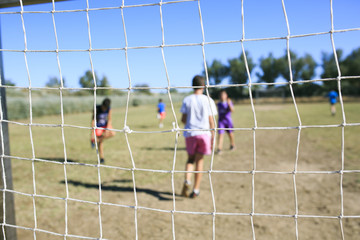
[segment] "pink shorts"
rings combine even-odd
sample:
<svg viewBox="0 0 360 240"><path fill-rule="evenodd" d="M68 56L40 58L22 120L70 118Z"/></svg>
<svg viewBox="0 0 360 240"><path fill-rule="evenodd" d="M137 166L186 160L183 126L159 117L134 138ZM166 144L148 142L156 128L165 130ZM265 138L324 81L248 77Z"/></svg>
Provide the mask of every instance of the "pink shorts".
<svg viewBox="0 0 360 240"><path fill-rule="evenodd" d="M211 153L211 138L209 135L203 134L204 135L199 135L185 138L186 144L186 148L189 155L194 155L195 153L199 153L205 155L210 155Z"/></svg>

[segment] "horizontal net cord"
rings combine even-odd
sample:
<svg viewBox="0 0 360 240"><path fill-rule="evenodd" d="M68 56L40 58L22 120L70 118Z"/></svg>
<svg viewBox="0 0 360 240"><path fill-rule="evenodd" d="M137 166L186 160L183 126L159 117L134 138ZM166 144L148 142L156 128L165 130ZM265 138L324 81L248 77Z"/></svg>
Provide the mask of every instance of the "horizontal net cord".
<svg viewBox="0 0 360 240"><path fill-rule="evenodd" d="M100 238L88 237L79 235L67 234L63 234L50 231L39 228L23 227L25 226L14 225L6 223L0 223L0 226L8 227L25 230L44 233L50 234L56 236L68 237L82 239L86 239L97 240ZM107 239L103 238L101 239L105 240Z"/></svg>
<svg viewBox="0 0 360 240"><path fill-rule="evenodd" d="M143 168L128 168L116 166L99 164L93 164L77 162L61 162L57 161L38 158L32 159L34 158L29 158L7 155L2 156L5 157L19 160L40 162L61 165L73 165L91 167L112 169L126 171L152 172L159 173L165 173L169 174L176 173L184 173L188 172L193 173L222 173L245 174L333 174L360 173L360 170L333 170L329 171L323 170L317 170L298 171L300 170L292 171L281 171L259 170L244 170L240 171L234 170L212 170L196 171L174 170L149 169Z"/></svg>
<svg viewBox="0 0 360 240"><path fill-rule="evenodd" d="M185 214L200 215L217 215L240 216L260 216L277 217L294 218L292 217L307 218L326 218L330 219L345 218L360 218L360 215L322 215L300 214L283 214L265 213L261 213L253 212L255 213L233 212L203 212L193 211L171 210L153 208L142 206L129 205L113 203L84 200L73 198L67 198L51 196L46 195L34 194L28 194L23 192L19 192L12 190L6 190L6 192L10 192L12 193L30 197L34 197L51 199L55 200L70 201L81 203L85 203L93 205L99 205L119 207L123 208L136 209L134 208L157 212L170 213L168 214L175 213Z"/></svg>
<svg viewBox="0 0 360 240"><path fill-rule="evenodd" d="M138 209L148 210L157 212L170 213L195 214L194 215L220 215L243 216L258 216L281 217L287 217L314 218L360 218L360 215L322 215L300 214L296 215L292 214L283 214L265 213L261 213L253 212L255 213L227 212L203 212L193 211L171 210L153 208L142 206L129 205L113 203L84 200L73 198L67 198L51 196L38 194L30 194L22 192L18 192L13 190L6 190L6 192L10 192L12 193L30 197L47 198L47 199L60 200L64 201L66 200L75 202L84 203L95 205L101 205L119 207L133 209L137 208Z"/></svg>
<svg viewBox="0 0 360 240"><path fill-rule="evenodd" d="M261 130L294 130L310 128L320 128L353 127L360 126L360 123L345 123L325 125L312 125L290 126L269 127L263 126L265 127L260 127L234 128L225 128L203 129L193 129L173 128L169 130L155 131L139 131L133 130L129 128L121 129L114 129L95 127L88 127L75 125L63 124L52 124L30 123L24 123L15 121L7 120L2 121L12 124L24 126L50 127L55 128L74 128L91 130L98 129L103 129L110 130L116 132L131 134L131 133L138 134L162 133L166 133L190 131L201 131L206 132L220 130L248 131Z"/></svg>
<svg viewBox="0 0 360 240"><path fill-rule="evenodd" d="M204 42L196 43L172 44L168 44L148 46L137 46L131 47L131 46L119 48L97 48L75 49L64 49L42 50L32 50L25 48L24 50L8 49L0 49L0 51L7 52L20 52L24 53L25 52L29 53L34 52L81 52L104 51L121 51L130 50L143 49L166 48L179 47L200 46L217 44L236 43L251 42L258 41L281 40L288 40L292 38L310 37L311 36L323 35L337 33L341 33L355 31L360 31L360 28L351 28L349 29L333 30L333 31L318 33L313 33L297 35L293 35L281 37L261 38L245 39L245 38L237 40L219 41Z"/></svg>
<svg viewBox="0 0 360 240"><path fill-rule="evenodd" d="M124 91L135 90L152 90L152 89L156 90L187 89L194 89L198 87L187 86L183 86L149 87L140 87L140 86L117 88L119 87L95 87L91 88L71 87L35 87L17 86L13 86L0 84L0 88L16 89L31 90L51 90L55 91L62 90L87 90L92 91L104 89L102 90L120 90ZM205 88L217 88L236 87L240 87L263 86L278 86L276 85L284 86L296 84L310 83L314 82L318 82L335 81L353 79L360 79L360 76L343 76L335 78L314 79L308 80L299 80L291 82L280 82L270 83L256 82L240 84L229 84L209 85L205 85Z"/></svg>

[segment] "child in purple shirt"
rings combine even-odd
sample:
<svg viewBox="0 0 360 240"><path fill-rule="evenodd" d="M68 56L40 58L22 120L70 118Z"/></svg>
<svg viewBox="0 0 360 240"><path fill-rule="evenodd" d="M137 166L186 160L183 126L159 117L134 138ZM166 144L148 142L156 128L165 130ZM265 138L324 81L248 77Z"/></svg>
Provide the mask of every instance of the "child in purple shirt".
<svg viewBox="0 0 360 240"><path fill-rule="evenodd" d="M234 136L233 131L231 128L233 128L233 122L231 116L231 112L233 112L234 108L231 100L228 96L225 90L220 91L220 101L217 105L219 117L218 120L218 128L229 128L229 129L226 130L230 139L230 150L233 150L235 147ZM225 131L224 129L220 129L219 131L218 129L218 148L217 153L220 154L223 146L224 133Z"/></svg>

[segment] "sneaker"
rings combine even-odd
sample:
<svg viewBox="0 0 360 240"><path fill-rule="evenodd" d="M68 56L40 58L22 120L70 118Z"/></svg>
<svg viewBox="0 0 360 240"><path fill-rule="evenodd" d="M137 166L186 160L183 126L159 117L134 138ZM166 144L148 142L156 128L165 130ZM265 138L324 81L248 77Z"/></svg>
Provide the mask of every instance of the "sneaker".
<svg viewBox="0 0 360 240"><path fill-rule="evenodd" d="M231 145L230 147L230 151L231 151L235 150L235 146Z"/></svg>
<svg viewBox="0 0 360 240"><path fill-rule="evenodd" d="M221 155L222 153L222 151L218 149L215 153L216 154Z"/></svg>
<svg viewBox="0 0 360 240"><path fill-rule="evenodd" d="M183 188L181 194L181 196L185 197L189 197L189 192L188 192L190 188L190 184L184 183Z"/></svg>
<svg viewBox="0 0 360 240"><path fill-rule="evenodd" d="M94 149L95 147L95 140L93 138L91 141L91 148Z"/></svg>
<svg viewBox="0 0 360 240"><path fill-rule="evenodd" d="M101 158L100 161L101 164L105 163L105 162L104 158Z"/></svg>
<svg viewBox="0 0 360 240"><path fill-rule="evenodd" d="M201 192L197 193L193 191L190 195L190 198L194 199L198 197L200 194L200 193Z"/></svg>

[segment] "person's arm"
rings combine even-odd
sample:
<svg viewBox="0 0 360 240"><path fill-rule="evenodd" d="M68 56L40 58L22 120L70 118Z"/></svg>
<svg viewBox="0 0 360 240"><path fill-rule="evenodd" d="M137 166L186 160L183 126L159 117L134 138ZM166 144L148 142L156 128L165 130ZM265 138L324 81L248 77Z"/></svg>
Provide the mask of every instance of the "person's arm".
<svg viewBox="0 0 360 240"><path fill-rule="evenodd" d="M210 129L214 129L215 128L214 117L213 115L209 115L209 121ZM214 137L215 133L214 135L214 130L211 130L211 147L213 150L213 145Z"/></svg>
<svg viewBox="0 0 360 240"><path fill-rule="evenodd" d="M187 114L182 114L181 122L184 124L186 124L187 118Z"/></svg>
<svg viewBox="0 0 360 240"><path fill-rule="evenodd" d="M108 117L107 128L111 128L112 126L112 110L110 109L108 113Z"/></svg>
<svg viewBox="0 0 360 240"><path fill-rule="evenodd" d="M232 102L230 98L228 98L227 101L230 112L233 112L234 110L234 108Z"/></svg>
<svg viewBox="0 0 360 240"><path fill-rule="evenodd" d="M91 127L94 128L95 124L94 117L94 113L91 121ZM91 129L91 140L94 139L94 131L95 130Z"/></svg>

